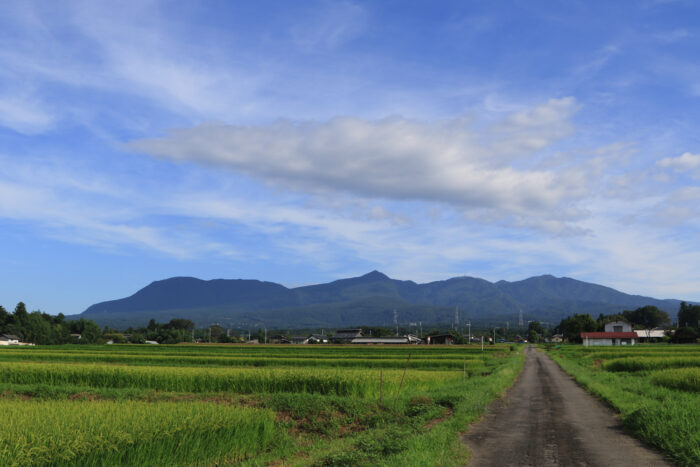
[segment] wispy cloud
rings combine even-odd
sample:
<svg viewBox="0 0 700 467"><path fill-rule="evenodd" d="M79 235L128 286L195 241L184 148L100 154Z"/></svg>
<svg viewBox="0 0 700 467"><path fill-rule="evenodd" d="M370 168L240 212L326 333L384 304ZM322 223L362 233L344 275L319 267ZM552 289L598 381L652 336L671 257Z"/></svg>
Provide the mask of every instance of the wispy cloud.
<svg viewBox="0 0 700 467"><path fill-rule="evenodd" d="M191 161L225 167L263 180L310 193L322 191L343 191L366 197L429 201L446 203L467 211L473 209L493 211L499 220L512 216L519 218L535 216L552 222L568 219L574 211L561 205L574 202L586 194L585 173L532 169L526 160L572 132L571 118L576 106L572 98L551 100L531 110L510 115L504 120L484 128L477 128L468 118L434 122L423 122L396 117L373 121L347 117L319 123L299 123L284 121L262 126L204 125L172 131L166 138L137 140L128 144L133 150L179 161ZM525 160L519 167L513 162Z"/></svg>
<svg viewBox="0 0 700 467"><path fill-rule="evenodd" d="M669 157L661 159L656 163L659 167L672 169L677 172L686 171L694 171L700 168L700 154L693 154L689 152L686 152L681 155L676 157Z"/></svg>
<svg viewBox="0 0 700 467"><path fill-rule="evenodd" d="M328 1L315 5L306 18L300 18L290 30L291 37L298 48L307 53L325 51L338 47L362 33L368 20L368 13L363 7L356 3L348 1L332 2Z"/></svg>

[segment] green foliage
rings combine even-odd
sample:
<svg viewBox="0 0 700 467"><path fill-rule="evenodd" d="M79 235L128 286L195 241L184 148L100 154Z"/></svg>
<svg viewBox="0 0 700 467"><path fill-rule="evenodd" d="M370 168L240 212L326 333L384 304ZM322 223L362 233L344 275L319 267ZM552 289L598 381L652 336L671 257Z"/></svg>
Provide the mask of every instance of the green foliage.
<svg viewBox="0 0 700 467"><path fill-rule="evenodd" d="M569 342L582 342L580 335L583 332L594 332L599 328L597 323L589 314L575 314L572 316L562 320L558 327L560 331Z"/></svg>
<svg viewBox="0 0 700 467"><path fill-rule="evenodd" d="M27 312L25 304L21 301L15 308L14 312L10 314L2 307L0 307L0 333L16 334L23 342L44 345L72 343L71 333L82 333L86 329L85 340L80 339L82 343L95 343L100 342L102 332L94 322L82 319L77 322L66 322L63 314L53 316L39 311Z"/></svg>
<svg viewBox="0 0 700 467"><path fill-rule="evenodd" d="M634 326L640 326L646 329L651 329L663 325L670 325L670 319L667 313L658 309L657 307L648 305L643 307L638 308L633 311L627 311L623 312L623 317Z"/></svg>
<svg viewBox="0 0 700 467"><path fill-rule="evenodd" d="M698 333L693 327L685 326L677 329L672 339L673 342L678 343L695 343L698 338Z"/></svg>
<svg viewBox="0 0 700 467"><path fill-rule="evenodd" d="M700 392L700 364L692 368L685 368L681 370L666 370L654 373L652 376L652 380L655 384L672 389L676 389L693 392Z"/></svg>
<svg viewBox="0 0 700 467"><path fill-rule="evenodd" d="M602 366L609 371L648 371L669 368L679 368L696 367L700 368L700 355L696 356L680 357L669 356L659 357L636 356L609 360Z"/></svg>
<svg viewBox="0 0 700 467"><path fill-rule="evenodd" d="M678 314L678 327L690 327L696 330L700 330L700 305L690 305L685 302L681 302L680 307Z"/></svg>

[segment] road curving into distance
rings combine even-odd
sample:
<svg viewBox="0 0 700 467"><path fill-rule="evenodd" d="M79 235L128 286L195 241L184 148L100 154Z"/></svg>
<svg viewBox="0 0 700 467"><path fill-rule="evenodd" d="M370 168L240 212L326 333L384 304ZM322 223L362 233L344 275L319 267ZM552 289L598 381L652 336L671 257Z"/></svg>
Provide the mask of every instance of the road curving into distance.
<svg viewBox="0 0 700 467"><path fill-rule="evenodd" d="M671 466L671 462L624 432L621 422L614 411L586 392L548 356L528 345L523 371L514 385L503 398L494 402L483 419L470 427L469 431L463 435L463 440L472 451L470 466L478 467L499 466L585 466L616 467Z"/></svg>

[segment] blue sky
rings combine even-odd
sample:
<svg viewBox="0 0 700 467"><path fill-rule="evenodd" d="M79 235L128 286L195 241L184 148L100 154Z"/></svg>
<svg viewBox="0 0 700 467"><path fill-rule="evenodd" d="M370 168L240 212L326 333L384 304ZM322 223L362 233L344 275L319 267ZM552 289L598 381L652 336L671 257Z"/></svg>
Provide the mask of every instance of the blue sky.
<svg viewBox="0 0 700 467"><path fill-rule="evenodd" d="M629 293L700 301L700 44L700 6L691 1L587 2L403 2L155 2L19 2L6 2L0 20L0 303L9 309L22 299L32 309L73 315L95 302L126 296L154 280L179 275L213 278L256 278L297 286L380 270L395 278L424 282L462 275L511 280L549 273L608 285Z"/></svg>

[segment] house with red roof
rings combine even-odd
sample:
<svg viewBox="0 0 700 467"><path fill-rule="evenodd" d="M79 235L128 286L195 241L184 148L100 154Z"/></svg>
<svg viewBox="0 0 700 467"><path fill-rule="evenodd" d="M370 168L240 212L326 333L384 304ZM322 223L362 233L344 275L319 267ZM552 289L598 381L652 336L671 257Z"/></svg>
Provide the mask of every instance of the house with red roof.
<svg viewBox="0 0 700 467"><path fill-rule="evenodd" d="M605 324L605 332L582 332L581 336L584 346L604 346L627 345L635 345L638 339L637 333L633 332L630 324L623 321L615 321Z"/></svg>

